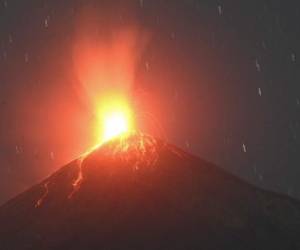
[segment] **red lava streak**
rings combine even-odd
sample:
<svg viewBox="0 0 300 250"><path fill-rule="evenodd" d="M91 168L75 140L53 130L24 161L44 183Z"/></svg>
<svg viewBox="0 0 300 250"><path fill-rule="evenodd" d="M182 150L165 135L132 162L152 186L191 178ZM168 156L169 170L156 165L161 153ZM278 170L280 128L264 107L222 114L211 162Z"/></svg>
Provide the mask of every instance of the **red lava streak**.
<svg viewBox="0 0 300 250"><path fill-rule="evenodd" d="M45 190L43 194L40 198L36 203L35 206L36 208L41 206L44 200L47 196L49 192L49 187L48 189L49 182L46 182L44 185Z"/></svg>

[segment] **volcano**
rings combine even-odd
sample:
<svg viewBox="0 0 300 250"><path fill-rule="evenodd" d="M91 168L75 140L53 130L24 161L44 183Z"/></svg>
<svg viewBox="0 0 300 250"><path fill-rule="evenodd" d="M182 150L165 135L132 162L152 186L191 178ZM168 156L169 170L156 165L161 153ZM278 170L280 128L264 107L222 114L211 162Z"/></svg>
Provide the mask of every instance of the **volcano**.
<svg viewBox="0 0 300 250"><path fill-rule="evenodd" d="M212 249L281 249L300 249L300 203L288 197L259 189L247 183L218 167L165 142L143 134L136 134L123 138L116 138L95 149L66 165L40 183L12 199L0 208L0 250L45 249L63 250L72 249Z"/></svg>

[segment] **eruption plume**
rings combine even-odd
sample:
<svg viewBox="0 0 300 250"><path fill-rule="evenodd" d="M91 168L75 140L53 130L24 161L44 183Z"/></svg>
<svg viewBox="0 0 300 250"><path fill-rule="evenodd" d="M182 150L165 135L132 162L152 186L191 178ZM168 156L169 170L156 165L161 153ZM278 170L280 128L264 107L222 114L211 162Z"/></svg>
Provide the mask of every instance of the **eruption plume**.
<svg viewBox="0 0 300 250"><path fill-rule="evenodd" d="M146 43L147 37L146 33L133 21L126 24L103 23L104 19L99 16L90 8L85 8L78 17L78 21L76 28L73 52L74 69L79 83L76 87L81 98L88 107L95 118L94 131L97 143L102 143L123 132L127 132L134 129L134 121L133 102L132 98L136 67ZM108 29L102 28L110 26Z"/></svg>

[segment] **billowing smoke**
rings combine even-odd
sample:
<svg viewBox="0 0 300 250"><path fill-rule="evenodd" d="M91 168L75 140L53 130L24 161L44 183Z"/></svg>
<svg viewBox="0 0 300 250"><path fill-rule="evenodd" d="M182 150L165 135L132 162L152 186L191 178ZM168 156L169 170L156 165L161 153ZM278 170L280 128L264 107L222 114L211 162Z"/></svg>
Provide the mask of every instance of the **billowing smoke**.
<svg viewBox="0 0 300 250"><path fill-rule="evenodd" d="M91 109L92 112L107 95L116 94L128 97L129 99L132 94L137 66L137 64L145 47L148 35L138 25L131 14L128 22L122 21L122 15L115 14L107 12L109 17L100 15L90 7L82 10L78 16L75 28L75 32L73 50L73 56L74 68L78 83L77 89L80 96ZM112 21L112 16L116 19L120 18L120 22Z"/></svg>

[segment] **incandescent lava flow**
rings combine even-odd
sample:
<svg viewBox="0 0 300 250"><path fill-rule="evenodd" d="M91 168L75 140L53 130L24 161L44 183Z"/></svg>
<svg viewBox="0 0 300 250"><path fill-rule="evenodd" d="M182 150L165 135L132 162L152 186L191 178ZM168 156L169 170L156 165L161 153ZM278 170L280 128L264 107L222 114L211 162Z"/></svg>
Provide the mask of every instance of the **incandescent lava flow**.
<svg viewBox="0 0 300 250"><path fill-rule="evenodd" d="M139 168L144 167L150 168L154 166L158 158L158 152L159 142L151 136L144 134L140 132L134 132L125 130L119 133L116 131L110 139L88 151L81 156L78 160L78 173L76 178L73 183L73 189L68 197L72 198L73 194L80 188L81 184L84 180L84 169L86 161L87 161L95 155L100 154L103 158L103 160L107 160L111 161L111 164L122 163L123 167L130 166L134 170L139 170ZM46 195L43 195L38 201L36 205L39 206L42 202ZM48 188L45 186L46 193L48 192ZM117 171L122 171L121 169Z"/></svg>
<svg viewBox="0 0 300 250"><path fill-rule="evenodd" d="M141 133L129 133L124 135L115 137L94 149L83 157L68 164L42 182L14 198L0 208L0 250L29 249L52 249L57 250L76 249L222 249L287 249L291 250L300 249L299 239L300 231L300 203L288 197L259 189L235 177L216 166L187 153L163 141Z"/></svg>

